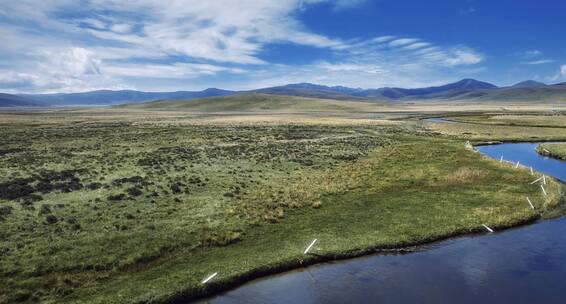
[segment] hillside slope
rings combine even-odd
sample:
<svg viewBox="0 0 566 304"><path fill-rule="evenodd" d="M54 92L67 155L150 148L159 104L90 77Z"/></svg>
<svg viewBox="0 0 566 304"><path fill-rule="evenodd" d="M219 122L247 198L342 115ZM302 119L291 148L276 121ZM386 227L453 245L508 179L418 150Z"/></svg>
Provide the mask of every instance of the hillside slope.
<svg viewBox="0 0 566 304"><path fill-rule="evenodd" d="M10 94L0 93L0 107L31 107L42 106L43 104L34 100L27 98L15 95Z"/></svg>
<svg viewBox="0 0 566 304"><path fill-rule="evenodd" d="M217 96L225 96L234 94L234 91L223 90L214 88L210 88L202 91L188 91L166 92L146 92L130 90L113 91L111 90L103 90L79 93L61 94L49 94L27 95L20 95L25 98L31 98L44 102L45 104L61 106L84 105L111 105L127 103L133 103L165 99L190 99Z"/></svg>
<svg viewBox="0 0 566 304"><path fill-rule="evenodd" d="M360 102L352 101L342 101L289 96L284 96L254 93L252 94L239 94L231 96L206 98L189 100L168 100L156 101L139 104L120 105L121 108L140 109L157 109L197 111L210 112L260 112L264 111L275 112L308 112L331 111L368 111L376 107L375 103Z"/></svg>
<svg viewBox="0 0 566 304"><path fill-rule="evenodd" d="M517 101L522 102L566 102L566 83L552 85L542 86L516 87L504 88L489 92L481 96L477 97L477 101L486 101L509 102Z"/></svg>

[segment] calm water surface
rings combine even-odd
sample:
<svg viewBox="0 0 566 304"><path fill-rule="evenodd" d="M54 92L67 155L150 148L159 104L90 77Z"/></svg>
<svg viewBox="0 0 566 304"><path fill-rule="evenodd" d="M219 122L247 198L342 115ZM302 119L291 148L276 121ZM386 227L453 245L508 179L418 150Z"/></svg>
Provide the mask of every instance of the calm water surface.
<svg viewBox="0 0 566 304"><path fill-rule="evenodd" d="M422 251L404 255L377 255L317 265L256 280L232 290L202 301L213 303L447 303L566 303L566 218L562 218L486 235L453 239L425 247ZM477 151L499 160L502 155L506 160L531 166L536 170L566 181L566 162L544 158L533 152L536 144L521 143L477 147Z"/></svg>

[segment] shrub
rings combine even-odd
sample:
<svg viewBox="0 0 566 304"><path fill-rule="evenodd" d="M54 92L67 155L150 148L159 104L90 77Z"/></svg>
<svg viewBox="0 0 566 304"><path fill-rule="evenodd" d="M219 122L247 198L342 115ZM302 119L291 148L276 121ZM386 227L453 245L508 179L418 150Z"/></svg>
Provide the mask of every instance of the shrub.
<svg viewBox="0 0 566 304"><path fill-rule="evenodd" d="M122 193L121 194L113 195L108 196L107 199L110 201L117 201L124 200L126 197L126 195Z"/></svg>
<svg viewBox="0 0 566 304"><path fill-rule="evenodd" d="M0 216L3 216L11 214L12 210L12 207L8 206L0 206Z"/></svg>
<svg viewBox="0 0 566 304"><path fill-rule="evenodd" d="M143 194L143 192L140 188L134 187L130 188L125 191L130 195L134 197L135 197L139 196Z"/></svg>
<svg viewBox="0 0 566 304"><path fill-rule="evenodd" d="M45 219L46 219L46 223L49 224L54 224L58 222L58 218L55 216L51 214L50 214L48 215L47 215Z"/></svg>
<svg viewBox="0 0 566 304"><path fill-rule="evenodd" d="M181 192L182 190L179 185L180 184L176 183L170 186L170 188L172 192L172 193L177 194Z"/></svg>
<svg viewBox="0 0 566 304"><path fill-rule="evenodd" d="M41 206L39 213L42 215L51 214L51 209L49 205L44 204L44 205Z"/></svg>

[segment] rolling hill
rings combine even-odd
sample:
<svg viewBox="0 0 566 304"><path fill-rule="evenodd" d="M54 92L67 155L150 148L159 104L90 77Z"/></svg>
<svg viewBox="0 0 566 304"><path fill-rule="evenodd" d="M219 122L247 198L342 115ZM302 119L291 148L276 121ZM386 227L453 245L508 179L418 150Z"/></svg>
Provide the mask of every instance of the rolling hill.
<svg viewBox="0 0 566 304"><path fill-rule="evenodd" d="M0 94L0 107L33 107L44 106L43 104L37 101L31 99L16 95L1 93Z"/></svg>
<svg viewBox="0 0 566 304"><path fill-rule="evenodd" d="M527 81L520 82L512 86L512 87L517 88L536 88L543 87L547 86L547 85L541 82L531 80L527 80Z"/></svg>
<svg viewBox="0 0 566 304"><path fill-rule="evenodd" d="M299 83L297 84L292 84L281 86L266 88L250 91L250 93L255 93L275 95L296 96L340 100L368 100L360 93L364 91L363 89L357 89L339 86L333 86L333 87L307 83Z"/></svg>
<svg viewBox="0 0 566 304"><path fill-rule="evenodd" d="M538 86L524 86L503 88L489 92L486 94L474 98L475 100L482 101L509 102L513 101L528 102L566 102L566 83L561 84Z"/></svg>
<svg viewBox="0 0 566 304"><path fill-rule="evenodd" d="M153 100L170 99L190 99L217 96L224 96L233 94L235 92L213 88L210 88L202 91L188 91L166 92L146 92L130 90L122 90L118 91L106 90L102 90L80 93L56 94L19 95L22 97L35 99L49 105L60 106L87 105L113 105L118 104L144 102Z"/></svg>
<svg viewBox="0 0 566 304"><path fill-rule="evenodd" d="M129 104L117 106L121 108L138 109L143 109L147 110L154 109L180 110L206 112L278 112L282 113L303 112L347 111L351 112L360 111L368 111L375 107L374 103L351 101L343 101L291 96L284 96L256 93L244 93L231 96L216 97L188 100L163 100L137 104Z"/></svg>

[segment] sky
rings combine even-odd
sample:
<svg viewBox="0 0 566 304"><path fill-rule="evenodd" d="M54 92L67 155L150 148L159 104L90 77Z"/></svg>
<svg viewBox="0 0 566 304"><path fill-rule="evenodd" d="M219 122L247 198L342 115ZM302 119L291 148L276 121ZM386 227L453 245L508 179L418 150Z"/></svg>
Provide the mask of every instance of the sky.
<svg viewBox="0 0 566 304"><path fill-rule="evenodd" d="M33 93L78 92L102 89L132 89L150 91L202 90L209 87L242 90L303 82L364 88L397 87L413 88L438 85L466 78L473 78L504 86L531 79L547 83L566 82L566 1L556 0L245 0L0 0L0 93Z"/></svg>

